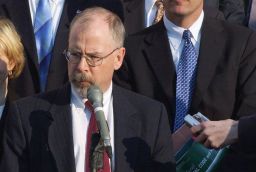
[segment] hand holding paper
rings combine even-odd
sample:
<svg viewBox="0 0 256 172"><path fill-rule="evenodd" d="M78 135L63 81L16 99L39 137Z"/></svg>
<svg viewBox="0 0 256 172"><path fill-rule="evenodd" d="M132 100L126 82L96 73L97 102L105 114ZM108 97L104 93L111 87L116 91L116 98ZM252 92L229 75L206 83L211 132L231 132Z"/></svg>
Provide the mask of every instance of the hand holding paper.
<svg viewBox="0 0 256 172"><path fill-rule="evenodd" d="M209 149L204 146L200 143L194 141L193 134L196 140L199 136L205 132L203 127L206 121L211 122L209 119L199 112L194 115L186 115L184 119L185 124L173 133L172 137L173 141L173 145L175 153L175 157L177 165L176 166L176 172L183 172L185 171L190 172L215 172L219 166L222 159L225 155L228 150L227 148L219 149Z"/></svg>
<svg viewBox="0 0 256 172"><path fill-rule="evenodd" d="M202 143L205 147L217 149L218 148L222 148L233 143L237 141L238 137L238 122L230 119L226 119L228 120L214 121L206 121L202 122L198 125L191 127L191 131L195 137L194 136L194 141Z"/></svg>

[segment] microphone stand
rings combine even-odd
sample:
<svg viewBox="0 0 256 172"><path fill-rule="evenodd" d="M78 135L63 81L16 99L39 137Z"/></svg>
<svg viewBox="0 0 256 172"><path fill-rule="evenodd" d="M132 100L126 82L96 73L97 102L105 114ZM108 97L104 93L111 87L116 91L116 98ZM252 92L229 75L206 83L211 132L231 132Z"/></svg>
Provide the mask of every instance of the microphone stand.
<svg viewBox="0 0 256 172"><path fill-rule="evenodd" d="M99 129L99 133L96 133L96 139L92 137L92 142L94 142L94 145L91 145L90 158L90 162L91 168L93 171L91 172L96 172L97 170L98 169L103 167L104 157L104 152L105 150L107 154L110 159L110 163L111 171L113 172L112 163L112 149L110 141L110 135L108 125L104 115L103 106L103 93L97 85L91 85L88 89L87 93L87 97L90 102L92 103L94 110L97 123Z"/></svg>
<svg viewBox="0 0 256 172"><path fill-rule="evenodd" d="M90 172L97 172L98 170L103 168L104 156L104 150L106 149L107 154L110 159L110 166L111 172L113 172L112 163L112 151L111 146L105 147L102 139L101 138L99 133L94 133L91 139L92 139L90 151Z"/></svg>

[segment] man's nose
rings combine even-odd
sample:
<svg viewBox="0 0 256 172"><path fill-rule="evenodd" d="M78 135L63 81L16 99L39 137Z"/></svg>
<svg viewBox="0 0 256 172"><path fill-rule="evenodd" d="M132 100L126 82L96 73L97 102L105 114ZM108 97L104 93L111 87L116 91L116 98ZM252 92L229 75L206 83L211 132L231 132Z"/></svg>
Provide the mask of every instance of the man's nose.
<svg viewBox="0 0 256 172"><path fill-rule="evenodd" d="M89 69L90 66L88 64L85 58L82 57L77 65L77 67L80 71L84 71Z"/></svg>

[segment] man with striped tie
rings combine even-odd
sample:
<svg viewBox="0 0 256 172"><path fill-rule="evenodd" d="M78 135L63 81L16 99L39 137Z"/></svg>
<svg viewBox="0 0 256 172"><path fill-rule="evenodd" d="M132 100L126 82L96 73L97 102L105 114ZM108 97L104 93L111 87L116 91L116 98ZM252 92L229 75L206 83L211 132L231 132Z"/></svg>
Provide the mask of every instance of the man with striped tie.
<svg viewBox="0 0 256 172"><path fill-rule="evenodd" d="M9 93L10 91L9 100L11 101L27 96L57 88L67 82L68 78L65 58L62 53L67 46L67 42L69 29L69 25L72 19L76 14L78 10L84 10L86 1L74 0L7 0L0 1L0 15L5 16L12 21L21 37L25 50L26 63L23 71L17 79L9 83Z"/></svg>

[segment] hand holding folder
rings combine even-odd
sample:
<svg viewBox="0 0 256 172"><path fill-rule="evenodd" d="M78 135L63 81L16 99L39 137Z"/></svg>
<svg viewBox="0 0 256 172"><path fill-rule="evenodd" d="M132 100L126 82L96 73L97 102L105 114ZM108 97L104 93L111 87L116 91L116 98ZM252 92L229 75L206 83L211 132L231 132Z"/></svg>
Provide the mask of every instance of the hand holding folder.
<svg viewBox="0 0 256 172"><path fill-rule="evenodd" d="M197 142L195 142L192 138L193 136L190 127L198 125L202 122L207 121L208 119L200 113L198 113L192 117L191 115L187 115L184 120L185 120L186 124L185 124L174 133L173 133L172 137L173 141L173 148L175 153L176 165L177 163L176 168L177 172L187 171L188 172L211 172L215 171L218 166L219 163L227 150L226 148L217 150L213 149L209 149L205 147L201 144Z"/></svg>

